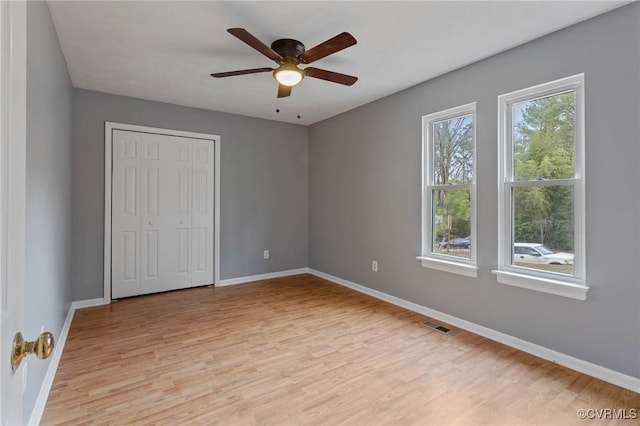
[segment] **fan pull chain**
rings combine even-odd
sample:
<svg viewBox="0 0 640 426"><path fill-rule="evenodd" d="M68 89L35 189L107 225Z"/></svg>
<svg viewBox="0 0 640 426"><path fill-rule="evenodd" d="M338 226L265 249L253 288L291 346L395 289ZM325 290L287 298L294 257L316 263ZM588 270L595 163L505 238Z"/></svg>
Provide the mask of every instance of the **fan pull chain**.
<svg viewBox="0 0 640 426"><path fill-rule="evenodd" d="M279 102L279 98L276 98L276 107L275 112L279 114L280 113ZM300 120L302 115L298 114L297 117L298 120Z"/></svg>

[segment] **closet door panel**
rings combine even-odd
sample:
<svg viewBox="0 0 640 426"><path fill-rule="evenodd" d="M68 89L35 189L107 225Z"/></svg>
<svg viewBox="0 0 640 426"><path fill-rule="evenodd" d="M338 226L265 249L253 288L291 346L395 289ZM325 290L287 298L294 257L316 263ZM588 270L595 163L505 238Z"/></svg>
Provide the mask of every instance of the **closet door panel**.
<svg viewBox="0 0 640 426"><path fill-rule="evenodd" d="M167 272L166 263L168 256L166 252L168 239L166 228L167 216L167 195L164 188L167 182L162 170L168 165L168 146L164 136L160 135L143 133L141 137L141 218L140 222L141 234L141 294L153 293L170 289L170 284L167 279Z"/></svg>
<svg viewBox="0 0 640 426"><path fill-rule="evenodd" d="M140 172L139 168L140 152L140 134L131 132L119 131L113 131L112 156L113 160L112 181L113 194L112 200L112 298L120 298L140 294L140 196Z"/></svg>
<svg viewBox="0 0 640 426"><path fill-rule="evenodd" d="M177 289L213 283L214 235L214 141L155 134L116 130L113 135L112 148L113 159L112 182L112 298L118 298Z"/></svg>
<svg viewBox="0 0 640 426"><path fill-rule="evenodd" d="M192 268L193 272L192 277L193 285L205 285L213 283L214 235L214 187L213 183L214 175L214 147L212 141L194 140L193 145L193 206L192 213L193 235L192 251L193 255Z"/></svg>
<svg viewBox="0 0 640 426"><path fill-rule="evenodd" d="M191 218L192 188L192 140L187 138L171 137L171 147L172 151L171 164L166 170L171 177L170 188L171 199L169 229L172 236L172 259L170 259L170 269L169 274L175 288L184 288L192 285L191 274L192 252L191 248L192 240Z"/></svg>

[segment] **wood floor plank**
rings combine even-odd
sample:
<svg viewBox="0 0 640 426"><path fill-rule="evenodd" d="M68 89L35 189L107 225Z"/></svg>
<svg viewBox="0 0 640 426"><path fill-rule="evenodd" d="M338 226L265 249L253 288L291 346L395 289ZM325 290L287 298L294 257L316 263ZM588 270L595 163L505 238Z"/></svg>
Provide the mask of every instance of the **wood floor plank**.
<svg viewBox="0 0 640 426"><path fill-rule="evenodd" d="M586 424L576 415L579 409L624 409L627 415L640 414L640 395L456 328L446 335L421 325L423 321L438 322L310 275L305 274L233 286L199 288L127 299L105 306L82 309L76 311L41 424L47 425L114 424L363 425L461 424L469 425ZM594 418L588 424L639 424L634 419Z"/></svg>

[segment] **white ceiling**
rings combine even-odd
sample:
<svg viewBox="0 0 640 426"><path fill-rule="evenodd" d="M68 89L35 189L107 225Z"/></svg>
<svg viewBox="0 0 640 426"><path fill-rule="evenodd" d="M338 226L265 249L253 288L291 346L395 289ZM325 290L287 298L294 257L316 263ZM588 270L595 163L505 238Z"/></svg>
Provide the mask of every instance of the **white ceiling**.
<svg viewBox="0 0 640 426"><path fill-rule="evenodd" d="M629 1L440 1L385 2L375 1L217 2L48 1L49 6L74 87L188 106L301 124L311 124L417 84L421 82L628 3ZM277 38L293 38L302 41L308 49L343 31L348 31L358 40L358 44L314 63L316 67L358 76L358 83L349 87L309 78L293 89L292 97L276 100L277 85L270 72L214 80L209 73L274 66L273 62L225 31L233 27L243 27L268 45Z"/></svg>

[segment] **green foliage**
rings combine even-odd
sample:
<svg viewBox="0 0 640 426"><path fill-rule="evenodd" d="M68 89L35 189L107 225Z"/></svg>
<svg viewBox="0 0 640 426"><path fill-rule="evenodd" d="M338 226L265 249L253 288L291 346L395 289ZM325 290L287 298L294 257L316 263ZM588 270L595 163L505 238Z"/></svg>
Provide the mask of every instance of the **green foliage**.
<svg viewBox="0 0 640 426"><path fill-rule="evenodd" d="M574 156L575 112L575 98L574 91L513 105L514 176L516 181L534 181L573 178L575 174ZM514 189L515 222L514 226L515 240L519 242L540 242L558 250L573 250L573 188L566 186L552 186L522 187Z"/></svg>
<svg viewBox="0 0 640 426"><path fill-rule="evenodd" d="M436 233L436 241L444 241L459 237L465 237L470 235L470 192L467 190L436 190L434 193L434 199L436 207L436 215L442 218L442 221L436 225L435 229Z"/></svg>

